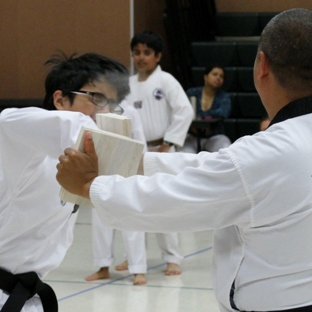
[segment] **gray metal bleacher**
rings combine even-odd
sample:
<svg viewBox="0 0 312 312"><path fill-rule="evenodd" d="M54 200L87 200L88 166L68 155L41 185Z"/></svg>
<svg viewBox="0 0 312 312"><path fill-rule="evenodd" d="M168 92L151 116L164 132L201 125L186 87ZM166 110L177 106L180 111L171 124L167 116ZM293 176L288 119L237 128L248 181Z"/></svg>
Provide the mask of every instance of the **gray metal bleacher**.
<svg viewBox="0 0 312 312"><path fill-rule="evenodd" d="M215 41L197 41L191 43L191 51L193 63L190 70L191 79L193 86L201 86L203 83L203 75L206 66L210 64L218 64L224 68L225 74L225 78L223 89L230 93L232 101L232 112L229 118L224 121L225 132L228 135L232 142L241 136L254 134L259 131L259 124L260 120L266 113L259 96L256 91L253 80L253 66L258 47L258 42L263 29L270 19L276 15L276 12L263 12L258 13L215 13Z"/></svg>
<svg viewBox="0 0 312 312"><path fill-rule="evenodd" d="M260 36L262 30L260 25L259 18L259 13L217 13L215 17L216 27L216 35L218 36L227 37L231 36L236 37L243 37L241 36L247 37Z"/></svg>
<svg viewBox="0 0 312 312"><path fill-rule="evenodd" d="M235 67L231 66L229 67L224 67L225 78L224 83L222 89L228 92L256 92L256 90L253 81L253 67ZM202 67L192 67L191 72L194 86L203 86L203 78L205 67L201 66Z"/></svg>

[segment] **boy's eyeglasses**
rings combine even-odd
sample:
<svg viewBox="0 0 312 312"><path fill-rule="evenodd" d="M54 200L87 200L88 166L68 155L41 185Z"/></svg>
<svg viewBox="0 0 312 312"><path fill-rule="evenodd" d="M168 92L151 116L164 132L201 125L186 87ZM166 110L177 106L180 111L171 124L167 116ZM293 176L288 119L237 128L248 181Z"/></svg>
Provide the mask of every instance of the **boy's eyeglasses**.
<svg viewBox="0 0 312 312"><path fill-rule="evenodd" d="M91 96L91 101L97 106L103 108L109 105L109 110L112 114L113 113L120 115L124 112L123 108L117 103L113 101L111 101L103 94L98 92L84 91L71 91L71 93L76 94L85 94Z"/></svg>

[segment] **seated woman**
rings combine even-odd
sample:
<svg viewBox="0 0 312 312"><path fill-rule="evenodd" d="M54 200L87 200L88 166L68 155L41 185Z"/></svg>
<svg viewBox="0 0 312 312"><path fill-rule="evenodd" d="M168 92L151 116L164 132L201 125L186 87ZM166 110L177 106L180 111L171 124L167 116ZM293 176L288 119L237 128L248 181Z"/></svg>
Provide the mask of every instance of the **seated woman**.
<svg viewBox="0 0 312 312"><path fill-rule="evenodd" d="M196 100L196 118L205 119L222 118L226 118L230 115L231 109L231 100L229 94L221 89L224 81L224 72L223 68L217 65L213 65L205 68L204 79L204 87L189 88L186 92L191 101ZM221 121L209 124L209 128L205 129L204 133L200 133L201 139L201 150L205 150L211 152L215 152L222 148L228 147L231 143L230 139L224 135L224 129L222 119ZM191 129L185 141L182 151L186 152L197 153L196 139L199 129Z"/></svg>

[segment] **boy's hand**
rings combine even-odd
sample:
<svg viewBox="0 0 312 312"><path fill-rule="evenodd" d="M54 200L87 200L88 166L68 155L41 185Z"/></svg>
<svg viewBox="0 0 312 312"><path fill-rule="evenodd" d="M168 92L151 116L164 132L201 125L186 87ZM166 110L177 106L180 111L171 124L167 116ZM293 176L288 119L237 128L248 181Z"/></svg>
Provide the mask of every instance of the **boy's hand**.
<svg viewBox="0 0 312 312"><path fill-rule="evenodd" d="M57 165L58 172L56 178L60 185L64 187L68 191L74 194L89 198L89 190L91 185L93 181L98 175L98 159L95 150L93 141L92 136L90 132L85 134L84 143L84 153L82 153L77 150L70 148L65 149L64 154L59 157L59 162Z"/></svg>

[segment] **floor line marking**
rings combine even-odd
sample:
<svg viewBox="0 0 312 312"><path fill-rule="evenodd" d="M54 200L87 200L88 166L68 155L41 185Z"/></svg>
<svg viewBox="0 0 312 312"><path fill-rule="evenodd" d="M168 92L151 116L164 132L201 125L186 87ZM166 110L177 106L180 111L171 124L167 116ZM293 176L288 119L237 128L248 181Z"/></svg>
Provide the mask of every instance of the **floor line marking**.
<svg viewBox="0 0 312 312"><path fill-rule="evenodd" d="M112 284L118 281L126 279L134 275L132 274L128 274L128 275L118 278L112 280L104 283L102 283L92 287L73 294L66 296L62 298L58 299L59 302L79 295L99 288L104 286ZM208 248L203 249L193 253L184 256L184 258L188 258L202 253L208 251L212 249L212 247L208 247ZM166 262L165 262L158 265L148 268L147 271L149 271L160 267L166 265ZM56 282L54 281L49 281L52 282Z"/></svg>

